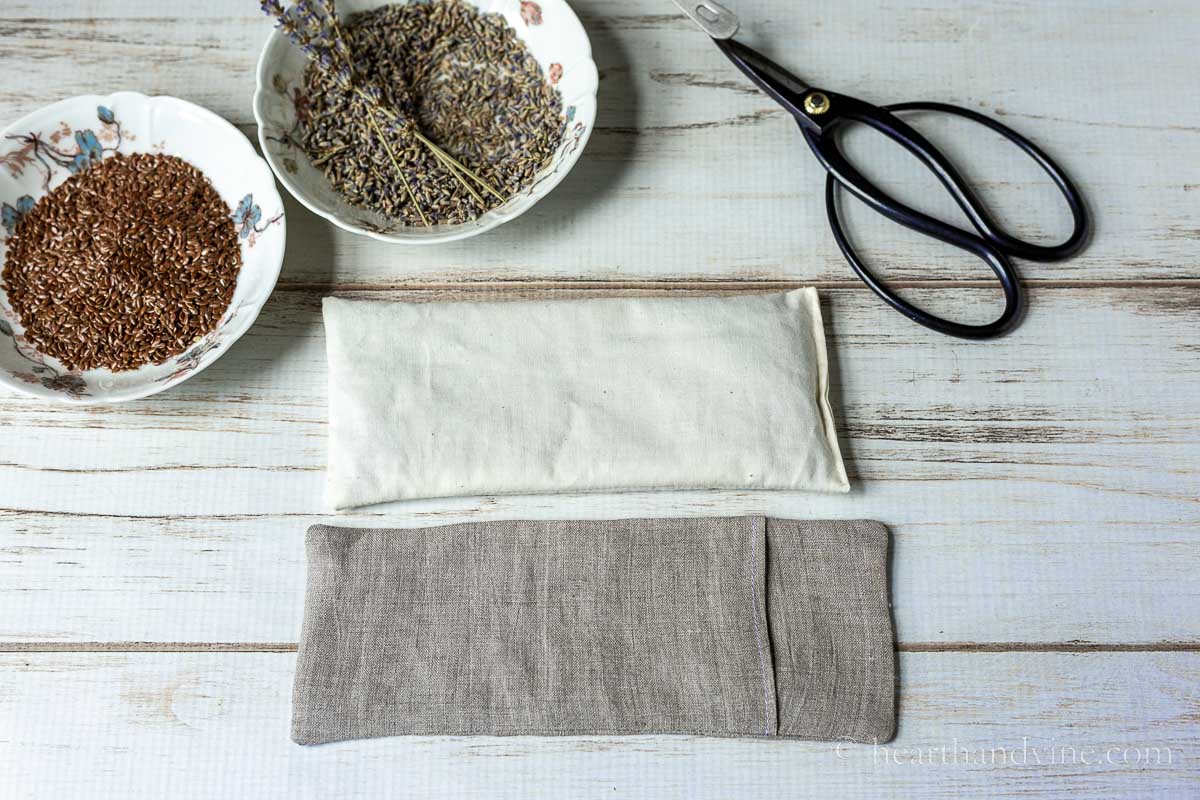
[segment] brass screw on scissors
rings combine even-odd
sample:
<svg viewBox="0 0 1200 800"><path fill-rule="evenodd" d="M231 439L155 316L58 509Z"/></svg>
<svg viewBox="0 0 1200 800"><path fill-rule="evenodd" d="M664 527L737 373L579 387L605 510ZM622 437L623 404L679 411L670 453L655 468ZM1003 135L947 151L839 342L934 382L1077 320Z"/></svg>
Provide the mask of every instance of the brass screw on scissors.
<svg viewBox="0 0 1200 800"><path fill-rule="evenodd" d="M826 94L819 92L812 92L805 97L804 102L804 108L806 112L812 115L820 115L826 113L830 108L830 100Z"/></svg>

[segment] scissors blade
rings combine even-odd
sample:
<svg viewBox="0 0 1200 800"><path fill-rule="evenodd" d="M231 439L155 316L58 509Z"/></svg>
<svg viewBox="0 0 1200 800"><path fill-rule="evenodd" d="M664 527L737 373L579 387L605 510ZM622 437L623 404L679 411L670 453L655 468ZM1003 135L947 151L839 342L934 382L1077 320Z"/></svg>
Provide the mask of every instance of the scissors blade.
<svg viewBox="0 0 1200 800"><path fill-rule="evenodd" d="M718 45L731 61L761 89L795 115L800 113L800 105L802 98L811 88L799 78L762 54L736 41L717 41Z"/></svg>
<svg viewBox="0 0 1200 800"><path fill-rule="evenodd" d="M730 39L737 33L739 26L738 18L733 12L713 0L674 0L675 4L694 22L707 34L714 39L721 40Z"/></svg>

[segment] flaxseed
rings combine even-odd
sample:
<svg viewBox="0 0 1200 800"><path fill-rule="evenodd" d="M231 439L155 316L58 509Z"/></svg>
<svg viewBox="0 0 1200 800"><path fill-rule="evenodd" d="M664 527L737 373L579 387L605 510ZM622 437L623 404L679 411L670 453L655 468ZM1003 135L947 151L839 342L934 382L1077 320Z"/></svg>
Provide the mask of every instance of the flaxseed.
<svg viewBox="0 0 1200 800"><path fill-rule="evenodd" d="M151 154L114 155L71 177L40 199L18 224L9 242L2 278L9 301L25 329L24 336L39 352L58 359L70 370L105 368L116 371L162 362L182 352L218 325L232 298L242 260L237 234L229 209L201 171L177 157Z"/></svg>

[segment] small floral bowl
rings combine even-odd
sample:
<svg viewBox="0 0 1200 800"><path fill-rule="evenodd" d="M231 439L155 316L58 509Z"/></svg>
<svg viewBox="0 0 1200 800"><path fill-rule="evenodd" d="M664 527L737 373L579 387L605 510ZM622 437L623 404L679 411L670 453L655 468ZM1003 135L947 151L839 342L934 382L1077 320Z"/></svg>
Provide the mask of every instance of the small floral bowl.
<svg viewBox="0 0 1200 800"><path fill-rule="evenodd" d="M566 118L563 141L555 155L531 186L498 207L467 223L435 225L431 228L407 224L347 203L295 143L299 116L308 112L309 102L303 91L303 73L309 63L304 53L277 30L271 35L260 57L253 105L261 148L280 182L306 207L344 229L385 241L412 244L430 244L458 240L482 233L520 215L534 205L563 179L582 153L595 123L598 75L587 33L565 0L467 0L484 13L500 13L539 62L548 80L561 92ZM405 0L339 0L338 13L346 15Z"/></svg>
<svg viewBox="0 0 1200 800"><path fill-rule="evenodd" d="M38 199L72 175L115 153L158 153L182 158L203 172L227 204L239 234L243 261L232 302L217 328L165 363L119 372L102 369L74 373L59 362L37 351L23 335L24 329L0 284L0 385L26 394L73 403L115 403L148 396L180 383L212 363L251 326L274 286L282 264L285 232L282 204L271 171L236 127L206 109L172 97L148 97L139 93L122 92L104 96L80 96L52 104L19 120L0 133L0 264L7 255L7 240Z"/></svg>

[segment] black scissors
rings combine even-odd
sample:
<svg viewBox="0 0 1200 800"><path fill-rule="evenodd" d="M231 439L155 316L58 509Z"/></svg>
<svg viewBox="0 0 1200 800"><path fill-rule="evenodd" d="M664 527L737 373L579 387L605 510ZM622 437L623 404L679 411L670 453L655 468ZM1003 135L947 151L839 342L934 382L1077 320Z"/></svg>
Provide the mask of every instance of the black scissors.
<svg viewBox="0 0 1200 800"><path fill-rule="evenodd" d="M732 39L738 29L737 16L713 0L675 0L676 4L711 37L728 58L763 91L795 117L810 148L827 172L826 199L828 218L836 242L855 272L879 297L913 321L944 334L971 339L994 338L1012 329L1020 319L1024 296L1010 256L1044 263L1063 260L1075 254L1085 243L1089 221L1083 199L1065 172L1033 143L1005 125L972 110L937 102L908 102L879 107L848 96L811 87L764 56ZM871 272L852 247L842 225L836 201L839 187L844 187L876 211L901 225L971 253L986 262L998 277L1005 295L1005 308L999 318L988 324L970 325L939 318L898 297ZM997 224L959 172L935 146L894 113L911 111L938 112L966 118L999 133L1033 159L1050 177L1066 200L1074 220L1074 231L1062 244L1048 246L1030 243L1009 234ZM903 146L933 172L967 216L975 231L950 225L903 204L870 182L847 160L838 145L834 132L846 122L864 123Z"/></svg>

